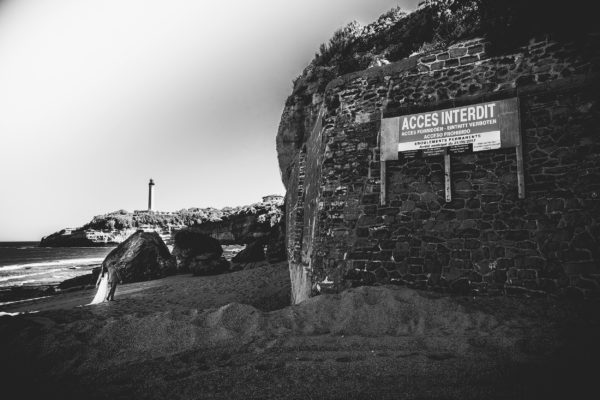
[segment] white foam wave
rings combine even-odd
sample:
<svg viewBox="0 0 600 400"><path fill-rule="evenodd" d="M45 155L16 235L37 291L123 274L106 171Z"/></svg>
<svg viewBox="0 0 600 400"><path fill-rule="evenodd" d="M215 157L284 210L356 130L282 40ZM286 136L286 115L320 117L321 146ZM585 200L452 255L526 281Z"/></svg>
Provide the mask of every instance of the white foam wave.
<svg viewBox="0 0 600 400"><path fill-rule="evenodd" d="M12 312L14 313L8 312L0 312L0 317L3 316L15 316L23 314L30 314L40 312L38 311L27 311L23 312ZM8 303L0 303L0 305L10 304L10 302Z"/></svg>
<svg viewBox="0 0 600 400"><path fill-rule="evenodd" d="M64 266L76 264L88 264L101 263L105 258L77 258L75 259L67 259L51 261L39 262L35 263L19 264L9 265L0 267L0 271L6 271L22 269L30 268L34 267L57 266Z"/></svg>
<svg viewBox="0 0 600 400"><path fill-rule="evenodd" d="M40 272L22 275L14 275L10 276L0 277L0 282L5 282L5 281L18 279L25 278L33 276L41 275L50 274L54 272L61 271L61 269L50 269L52 270L47 270Z"/></svg>

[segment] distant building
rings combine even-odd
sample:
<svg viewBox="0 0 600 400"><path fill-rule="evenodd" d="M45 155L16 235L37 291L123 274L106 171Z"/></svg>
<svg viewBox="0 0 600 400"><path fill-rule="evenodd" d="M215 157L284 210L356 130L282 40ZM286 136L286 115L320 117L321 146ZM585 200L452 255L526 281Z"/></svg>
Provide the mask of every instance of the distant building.
<svg viewBox="0 0 600 400"><path fill-rule="evenodd" d="M160 228L152 225L146 224L138 226L138 230L141 230L145 232L154 232L158 230L160 230Z"/></svg>
<svg viewBox="0 0 600 400"><path fill-rule="evenodd" d="M283 201L283 196L279 195L268 195L262 197L262 202Z"/></svg>

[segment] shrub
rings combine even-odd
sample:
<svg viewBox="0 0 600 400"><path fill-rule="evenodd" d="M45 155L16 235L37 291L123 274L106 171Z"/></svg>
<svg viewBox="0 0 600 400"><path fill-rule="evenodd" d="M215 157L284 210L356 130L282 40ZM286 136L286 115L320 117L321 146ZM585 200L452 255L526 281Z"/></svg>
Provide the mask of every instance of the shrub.
<svg viewBox="0 0 600 400"><path fill-rule="evenodd" d="M383 14L372 24L362 27L355 21L336 31L328 43L321 45L310 66L330 66L335 68L338 75L356 71L367 67L361 61L361 54L368 52L385 55L390 61L397 61L417 51L437 49L447 46L458 41L478 36L486 37L492 43L492 48L501 51L522 45L530 38L542 35L571 38L595 29L594 20L595 13L591 9L593 3L576 0L568 5L546 0L429 0L421 3L420 8L410 14L405 14L398 6ZM295 86L295 93L306 90Z"/></svg>

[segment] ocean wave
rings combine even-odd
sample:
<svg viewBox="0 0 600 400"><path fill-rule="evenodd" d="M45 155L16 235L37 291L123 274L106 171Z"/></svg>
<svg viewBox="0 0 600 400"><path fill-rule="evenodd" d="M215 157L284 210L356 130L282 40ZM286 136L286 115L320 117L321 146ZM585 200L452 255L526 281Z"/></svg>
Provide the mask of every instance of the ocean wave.
<svg viewBox="0 0 600 400"><path fill-rule="evenodd" d="M1 277L0 278L0 282L5 282L5 281L18 279L27 278L33 276L49 274L59 271L61 271L61 269L50 269L52 270L47 270L35 273L28 274L24 275L12 275Z"/></svg>
<svg viewBox="0 0 600 400"><path fill-rule="evenodd" d="M15 316L23 314L27 314L36 313L40 311L26 311L24 312L0 312L0 317L3 316ZM0 306L16 303L18 303L16 301L14 302L10 302L0 303ZM42 298L32 299L28 299L31 300L36 300L46 298L44 297L40 297Z"/></svg>
<svg viewBox="0 0 600 400"><path fill-rule="evenodd" d="M22 269L30 268L35 267L58 266L64 266L76 264L87 264L100 263L105 259L102 257L100 258L88 258L66 259L51 261L38 262L34 263L18 264L4 266L0 266L0 271L6 271Z"/></svg>

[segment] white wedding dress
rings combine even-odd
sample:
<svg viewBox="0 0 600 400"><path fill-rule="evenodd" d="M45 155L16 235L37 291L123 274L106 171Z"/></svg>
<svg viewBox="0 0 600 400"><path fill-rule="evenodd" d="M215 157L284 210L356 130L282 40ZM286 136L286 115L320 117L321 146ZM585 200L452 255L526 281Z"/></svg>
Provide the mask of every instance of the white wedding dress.
<svg viewBox="0 0 600 400"><path fill-rule="evenodd" d="M90 304L96 304L101 303L105 301L108 293L108 274L105 274L101 279L97 292L94 298Z"/></svg>

